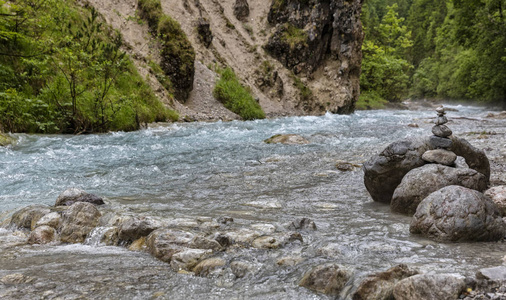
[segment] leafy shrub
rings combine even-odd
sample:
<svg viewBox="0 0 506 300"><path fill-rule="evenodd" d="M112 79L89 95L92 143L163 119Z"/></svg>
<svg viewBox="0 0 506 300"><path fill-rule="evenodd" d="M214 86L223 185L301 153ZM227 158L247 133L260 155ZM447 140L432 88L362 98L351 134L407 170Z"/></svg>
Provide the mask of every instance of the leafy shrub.
<svg viewBox="0 0 506 300"><path fill-rule="evenodd" d="M154 33L158 25L160 19L163 15L163 13L160 0L138 0L138 4L139 16L147 21L149 26Z"/></svg>
<svg viewBox="0 0 506 300"><path fill-rule="evenodd" d="M249 91L241 85L232 69L228 67L223 70L217 70L221 77L214 88L213 93L214 97L223 103L226 108L239 115L245 120L261 119L265 118L265 114L258 103L253 98Z"/></svg>

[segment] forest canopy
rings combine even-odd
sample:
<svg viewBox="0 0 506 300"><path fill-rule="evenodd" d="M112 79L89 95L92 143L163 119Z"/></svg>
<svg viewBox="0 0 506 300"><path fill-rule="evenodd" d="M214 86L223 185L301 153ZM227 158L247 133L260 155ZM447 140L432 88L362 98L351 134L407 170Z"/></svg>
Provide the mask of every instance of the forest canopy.
<svg viewBox="0 0 506 300"><path fill-rule="evenodd" d="M361 96L357 108L372 108L380 106L388 101L395 102L408 97L414 98L468 100L506 104L506 0L364 0L362 18L365 34L363 53L361 84Z"/></svg>

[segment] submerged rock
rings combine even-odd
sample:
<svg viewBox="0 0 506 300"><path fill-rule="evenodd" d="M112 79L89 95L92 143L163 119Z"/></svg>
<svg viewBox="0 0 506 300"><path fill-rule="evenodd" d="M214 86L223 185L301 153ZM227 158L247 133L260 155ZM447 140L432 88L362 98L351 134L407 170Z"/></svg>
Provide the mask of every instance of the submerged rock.
<svg viewBox="0 0 506 300"><path fill-rule="evenodd" d="M196 266L198 262L202 260L212 254L213 252L212 250L202 249L184 249L172 255L170 263L172 269L176 272L182 270L190 271L192 268Z"/></svg>
<svg viewBox="0 0 506 300"><path fill-rule="evenodd" d="M496 241L504 238L506 234L505 222L501 218L498 208L494 203L480 192L463 187L453 185L441 189L431 194L421 202L417 209L410 226L410 232L416 234L421 234L439 241L450 241L454 242L465 241Z"/></svg>
<svg viewBox="0 0 506 300"><path fill-rule="evenodd" d="M299 285L314 291L322 293L329 295L338 295L352 276L352 272L345 268L336 264L327 264L318 266L307 272L299 283Z"/></svg>
<svg viewBox="0 0 506 300"><path fill-rule="evenodd" d="M19 228L32 229L32 223L34 225L45 215L50 213L51 211L49 207L44 205L32 205L22 208L14 213L11 218L10 225Z"/></svg>
<svg viewBox="0 0 506 300"><path fill-rule="evenodd" d="M298 145L309 144L309 141L303 137L299 135L293 134L277 134L263 141L268 144L279 144L294 145Z"/></svg>
<svg viewBox="0 0 506 300"><path fill-rule="evenodd" d="M313 230L311 231L317 230L317 227L314 221L308 218L302 217L303 218L298 218L289 223L287 227L290 230Z"/></svg>
<svg viewBox="0 0 506 300"><path fill-rule="evenodd" d="M244 261L232 261L230 265L232 272L237 278L242 278L249 274L253 273L255 267L252 263Z"/></svg>
<svg viewBox="0 0 506 300"><path fill-rule="evenodd" d="M13 273L15 274L10 274L6 275L0 279L0 283L1 282L6 285L12 285L16 284L29 283L35 281L36 279L32 277L23 274L17 273Z"/></svg>
<svg viewBox="0 0 506 300"><path fill-rule="evenodd" d="M455 185L463 186L473 190L484 191L487 187L487 181L484 175L472 169L454 168L437 164L428 164L412 170L406 174L399 185L394 192L391 203L391 207L392 211L407 214L414 214L420 202L430 194L446 186Z"/></svg>
<svg viewBox="0 0 506 300"><path fill-rule="evenodd" d="M409 269L407 265L402 264L391 268L386 271L367 276L360 284L352 299L355 300L384 300L393 299L393 290L396 283L405 278L418 274L416 270Z"/></svg>
<svg viewBox="0 0 506 300"><path fill-rule="evenodd" d="M410 300L417 299L430 300L453 299L458 299L460 295L464 290L466 286L465 283L464 278L449 274L442 274L430 275L425 274L421 275L416 275L403 279L396 284L394 288L393 293L395 300Z"/></svg>
<svg viewBox="0 0 506 300"><path fill-rule="evenodd" d="M194 267L192 271L198 276L202 276L207 277L217 269L222 267L226 265L226 261L224 259L215 257L213 258L208 258L200 262Z"/></svg>
<svg viewBox="0 0 506 300"><path fill-rule="evenodd" d="M13 144L15 141L15 139L14 139L8 135L0 132L0 146L7 146Z"/></svg>
<svg viewBox="0 0 506 300"><path fill-rule="evenodd" d="M95 205L100 205L104 204L103 199L93 194L88 193L81 189L75 188L69 188L60 194L55 202L55 206L69 206L77 202L86 202L91 203Z"/></svg>
<svg viewBox="0 0 506 300"><path fill-rule="evenodd" d="M70 206L68 210L63 213L61 235L61 241L67 243L82 243L90 232L98 225L101 214L93 204L86 202L76 202Z"/></svg>

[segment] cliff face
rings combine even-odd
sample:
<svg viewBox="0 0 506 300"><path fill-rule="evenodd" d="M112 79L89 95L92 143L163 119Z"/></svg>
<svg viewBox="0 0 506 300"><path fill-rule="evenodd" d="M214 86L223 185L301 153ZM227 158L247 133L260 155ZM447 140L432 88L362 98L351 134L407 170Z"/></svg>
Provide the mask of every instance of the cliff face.
<svg viewBox="0 0 506 300"><path fill-rule="evenodd" d="M332 65L338 67L334 76L335 82L331 85L338 90L344 91L339 96L321 101L323 99L315 99L308 109L312 110L325 109L334 112L348 112L352 111L359 94L359 82L361 59L361 47L363 39L363 34L360 20L361 4L360 0L345 1L341 0L274 0L270 8L268 19L269 23L275 27L275 32L269 39L265 49L296 74L304 73L310 77L322 66ZM316 76L314 80L322 80L321 76ZM328 67L326 73L330 73Z"/></svg>
<svg viewBox="0 0 506 300"><path fill-rule="evenodd" d="M319 115L327 111L343 113L351 112L359 93L359 80L361 56L362 32L360 20L361 4L359 0L335 0L161 0L162 12L178 21L195 50L195 75L193 87L186 102L172 100L149 67L150 60L163 64L163 53L149 33L148 25L138 21L137 0L114 0L110 1L88 0L91 5L95 6L110 24L122 33L130 54L135 58L140 73L147 78L153 88L165 102L180 112L181 117L199 120L239 118L225 109L212 95L216 74L211 70L214 65L231 67L244 85L249 87L252 93L268 116L307 115Z"/></svg>

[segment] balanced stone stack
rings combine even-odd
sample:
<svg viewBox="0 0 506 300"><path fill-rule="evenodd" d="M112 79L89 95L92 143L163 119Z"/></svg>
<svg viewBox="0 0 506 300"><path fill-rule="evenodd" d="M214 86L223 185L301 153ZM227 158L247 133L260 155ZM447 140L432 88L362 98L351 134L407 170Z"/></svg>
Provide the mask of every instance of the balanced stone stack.
<svg viewBox="0 0 506 300"><path fill-rule="evenodd" d="M448 121L447 117L444 115L446 114L443 106L441 106L436 109L438 115L435 121L436 125L432 127L432 132L434 135L430 137L430 142L435 149L426 151L422 156L423 160L430 163L436 163L448 166L453 166L457 157L455 153L449 150L452 146L452 141L449 137L452 135L452 131L445 125Z"/></svg>

